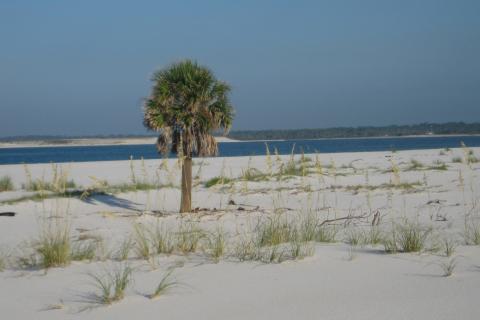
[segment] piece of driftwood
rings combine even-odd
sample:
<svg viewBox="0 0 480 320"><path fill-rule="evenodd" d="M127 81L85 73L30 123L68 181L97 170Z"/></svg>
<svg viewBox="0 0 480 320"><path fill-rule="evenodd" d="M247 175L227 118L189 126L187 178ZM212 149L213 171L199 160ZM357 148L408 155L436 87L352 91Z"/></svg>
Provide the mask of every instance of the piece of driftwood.
<svg viewBox="0 0 480 320"><path fill-rule="evenodd" d="M333 222L342 221L346 220L346 221L365 218L369 216L369 214L362 214L364 215L359 215L355 216L351 215L343 217L332 219L325 220L318 224L317 226L320 227L326 224L332 223Z"/></svg>
<svg viewBox="0 0 480 320"><path fill-rule="evenodd" d="M0 212L0 217L3 216L8 217L12 217L16 215L16 213L14 212Z"/></svg>

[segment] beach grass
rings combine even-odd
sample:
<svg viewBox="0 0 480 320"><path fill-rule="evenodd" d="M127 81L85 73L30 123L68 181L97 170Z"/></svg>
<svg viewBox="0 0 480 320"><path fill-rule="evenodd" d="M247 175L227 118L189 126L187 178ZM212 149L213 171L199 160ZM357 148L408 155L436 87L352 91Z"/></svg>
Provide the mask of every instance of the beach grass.
<svg viewBox="0 0 480 320"><path fill-rule="evenodd" d="M9 191L10 191L14 190L14 186L12 180L10 176L5 175L5 176L0 177L0 192Z"/></svg>

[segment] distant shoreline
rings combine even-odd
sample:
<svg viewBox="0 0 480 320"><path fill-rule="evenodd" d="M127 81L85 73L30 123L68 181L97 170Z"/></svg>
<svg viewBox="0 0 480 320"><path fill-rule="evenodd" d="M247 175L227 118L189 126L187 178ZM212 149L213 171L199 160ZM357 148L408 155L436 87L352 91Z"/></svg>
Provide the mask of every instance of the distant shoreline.
<svg viewBox="0 0 480 320"><path fill-rule="evenodd" d="M155 144L156 141L156 137L138 137L130 138L127 137L123 138L91 138L61 139L66 142L52 143L48 140L31 140L8 142L0 142L0 149L13 148L55 147L59 147L94 146L134 145ZM289 139L252 140L236 140L225 137L216 137L217 142L222 143L268 142L296 140L338 140L347 139L351 140L358 139L385 139L408 138L423 138L446 137L471 136L480 136L480 134L430 134L424 134L420 135L388 136L354 137L343 137L321 138Z"/></svg>
<svg viewBox="0 0 480 320"><path fill-rule="evenodd" d="M130 145L155 144L157 139L156 137L146 137L142 138L138 137L132 138L125 137L127 138L89 138L67 139L60 139L66 142L56 143L52 143L48 140L31 140L8 142L0 142L0 149L5 148L20 148L43 147L58 147L81 146L102 146L125 145ZM217 142L227 143L238 142L238 140L234 140L226 137L216 137Z"/></svg>

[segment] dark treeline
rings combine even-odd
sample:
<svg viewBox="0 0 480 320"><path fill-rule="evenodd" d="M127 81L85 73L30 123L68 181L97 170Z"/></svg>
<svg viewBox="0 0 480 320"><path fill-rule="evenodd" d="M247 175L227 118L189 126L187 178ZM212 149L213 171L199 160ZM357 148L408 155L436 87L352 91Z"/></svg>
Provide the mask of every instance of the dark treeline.
<svg viewBox="0 0 480 320"><path fill-rule="evenodd" d="M242 140L250 140L305 139L334 138L372 137L398 136L417 135L438 135L461 134L480 134L480 123L449 122L440 124L434 123L424 123L412 125L394 125L378 127L371 126L367 127L342 127L318 129L300 129L278 130L242 131L233 131L227 136L233 139Z"/></svg>
<svg viewBox="0 0 480 320"><path fill-rule="evenodd" d="M373 126L363 127L341 127L317 129L301 129L267 130L231 131L227 137L239 140L276 140L299 139L339 138L401 136L414 135L427 135L472 134L480 134L480 123L448 122L450 123L424 123L412 125L394 125L377 127ZM40 140L52 143L61 143L68 142L68 139L82 139L93 138L97 139L106 138L135 138L156 136L155 132L147 134L125 135L120 134L116 135L100 135L78 136L42 135L16 136L8 137L0 137L0 141L7 142Z"/></svg>

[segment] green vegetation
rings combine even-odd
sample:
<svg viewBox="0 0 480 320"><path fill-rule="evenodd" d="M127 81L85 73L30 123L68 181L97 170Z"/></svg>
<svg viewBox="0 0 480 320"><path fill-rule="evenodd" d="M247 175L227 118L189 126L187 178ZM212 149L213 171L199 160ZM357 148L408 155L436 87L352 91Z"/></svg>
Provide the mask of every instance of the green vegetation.
<svg viewBox="0 0 480 320"><path fill-rule="evenodd" d="M146 101L144 109L144 125L149 129L160 133L157 142L157 149L164 154L170 152L177 153L182 165L180 213L191 212L192 168L192 156L212 156L217 154L217 143L211 132L221 129L227 132L231 126L234 115L234 111L229 99L230 86L224 82L217 80L212 72L207 67L201 66L194 61L185 60L174 64L155 73L153 78L154 84L151 95Z"/></svg>
<svg viewBox="0 0 480 320"><path fill-rule="evenodd" d="M12 191L14 188L13 182L9 176L4 176L0 177L0 192L8 191Z"/></svg>
<svg viewBox="0 0 480 320"><path fill-rule="evenodd" d="M35 243L34 247L40 258L40 265L44 268L48 268L68 265L70 262L72 257L71 253L70 226L65 222L57 221L54 225L50 225L46 229L42 230L39 240Z"/></svg>
<svg viewBox="0 0 480 320"><path fill-rule="evenodd" d="M383 244L386 252L393 253L398 251L405 252L416 252L420 251L424 249L427 238L431 232L431 228L425 228L416 222L412 222L405 220L401 223L393 224L392 229L388 234L383 240Z"/></svg>
<svg viewBox="0 0 480 320"><path fill-rule="evenodd" d="M155 291L149 296L151 300L152 299L157 298L164 294L169 290L179 285L179 282L171 278L174 269L170 269L162 278L160 282L155 289Z"/></svg>
<svg viewBox="0 0 480 320"><path fill-rule="evenodd" d="M468 245L480 245L480 224L476 223L472 221L466 221L465 226L464 234L465 242Z"/></svg>
<svg viewBox="0 0 480 320"><path fill-rule="evenodd" d="M234 180L227 177L221 176L216 176L218 177L214 177L205 182L205 187L209 188L216 185L223 185L231 183Z"/></svg>
<svg viewBox="0 0 480 320"><path fill-rule="evenodd" d="M373 191L379 189L396 189L408 191L416 190L417 188L422 186L422 183L417 181L418 182L406 182L394 184L392 183L386 183L379 185L366 185L362 184L356 185L348 185L344 187L347 191L351 191L355 194L362 190ZM333 186L331 187L337 189L343 187L341 186Z"/></svg>
<svg viewBox="0 0 480 320"><path fill-rule="evenodd" d="M124 298L125 292L132 280L132 268L127 265L115 266L112 270L107 270L102 274L89 274L90 278L93 279L94 284L96 288L101 292L99 293L95 293L94 298L95 302L102 304L110 304L114 302L122 300Z"/></svg>
<svg viewBox="0 0 480 320"><path fill-rule="evenodd" d="M419 135L423 135L432 133L440 135L457 134L476 134L480 133L480 123L449 122L440 124L432 123L424 123L412 125L397 125L378 127L345 127L317 129L271 130L249 131L233 131L227 136L233 139L244 140L272 140L295 139L343 138L360 137L375 137L396 136Z"/></svg>
<svg viewBox="0 0 480 320"><path fill-rule="evenodd" d="M442 275L445 277L449 277L449 276L453 275L454 271L456 267L457 263L455 258L451 258L453 259L448 259L447 261L443 261L438 263L438 266L442 269L443 273Z"/></svg>

